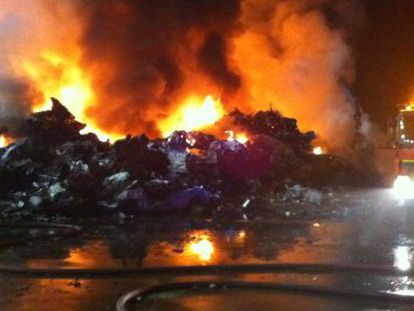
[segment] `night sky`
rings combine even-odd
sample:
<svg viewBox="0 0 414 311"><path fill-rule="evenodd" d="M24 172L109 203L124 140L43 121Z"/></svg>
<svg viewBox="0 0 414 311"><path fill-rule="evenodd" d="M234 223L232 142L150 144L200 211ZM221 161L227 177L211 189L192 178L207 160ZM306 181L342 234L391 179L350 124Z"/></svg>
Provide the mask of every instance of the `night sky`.
<svg viewBox="0 0 414 311"><path fill-rule="evenodd" d="M414 100L414 0L366 0L366 19L363 27L360 31L358 38L354 45L354 52L357 64L357 73L354 88L357 97L365 111L370 114L372 120L380 125L384 126L397 105L406 102L411 96Z"/></svg>

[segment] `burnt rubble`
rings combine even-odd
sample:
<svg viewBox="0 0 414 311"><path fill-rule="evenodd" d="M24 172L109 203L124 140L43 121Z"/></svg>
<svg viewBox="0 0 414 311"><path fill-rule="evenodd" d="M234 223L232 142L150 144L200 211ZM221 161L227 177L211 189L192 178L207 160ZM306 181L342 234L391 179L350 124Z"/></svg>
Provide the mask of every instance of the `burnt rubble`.
<svg viewBox="0 0 414 311"><path fill-rule="evenodd" d="M149 140L145 135L133 137L129 136L114 143L102 142L92 133L84 135L78 133L86 126L75 120L74 116L56 99L52 99L53 105L51 110L33 114L25 123L25 137L0 150L0 214L4 216L12 215L25 216L41 214L54 215L89 215L119 212L130 214L148 214L172 211L188 211L192 206L203 213L214 214L245 214L245 209L253 205L253 201L258 205L266 205L269 198L285 191L287 185L297 182L319 186L343 178L342 173L349 177L350 164L329 156L317 157L311 154L311 144L315 136L312 132L303 134L299 131L295 120L283 117L276 111L259 112L253 115L245 115L238 110L230 114L237 126L244 129L249 135L249 142L242 144L236 141L219 140L213 136L198 132L176 131L166 139ZM328 168L322 179L315 174L315 168L322 172Z"/></svg>

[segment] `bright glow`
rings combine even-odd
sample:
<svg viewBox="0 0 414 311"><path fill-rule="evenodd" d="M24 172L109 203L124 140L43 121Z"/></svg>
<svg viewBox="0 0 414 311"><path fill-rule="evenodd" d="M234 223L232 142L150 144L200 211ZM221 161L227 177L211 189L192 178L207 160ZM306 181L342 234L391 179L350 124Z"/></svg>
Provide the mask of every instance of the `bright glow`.
<svg viewBox="0 0 414 311"><path fill-rule="evenodd" d="M6 139L2 134L0 137L0 148L6 147L7 145Z"/></svg>
<svg viewBox="0 0 414 311"><path fill-rule="evenodd" d="M248 141L248 137L245 135L241 133L237 133L239 134L236 134L235 139L239 142L243 144L247 143Z"/></svg>
<svg viewBox="0 0 414 311"><path fill-rule="evenodd" d="M189 248L191 252L195 254L203 261L210 261L211 258L214 253L214 249L213 245L207 236L202 236L200 240L194 241L193 241L189 244Z"/></svg>
<svg viewBox="0 0 414 311"><path fill-rule="evenodd" d="M183 130L188 131L200 129L213 124L222 118L224 114L224 110L219 100L209 96L205 97L204 100L194 96L189 98L188 98L178 111L165 120L161 122L159 127L163 137L166 137L176 130Z"/></svg>
<svg viewBox="0 0 414 311"><path fill-rule="evenodd" d="M411 269L411 265L412 255L410 248L406 246L398 246L398 247L394 249L394 267L395 267L402 271L407 271Z"/></svg>
<svg viewBox="0 0 414 311"><path fill-rule="evenodd" d="M6 147L8 145L7 142L6 137L2 135L0 135L0 148Z"/></svg>
<svg viewBox="0 0 414 311"><path fill-rule="evenodd" d="M229 135L228 136L227 140L230 141L236 141L242 144L244 144L248 142L249 140L246 134L242 133L239 133L235 134L233 130L230 130L225 132Z"/></svg>
<svg viewBox="0 0 414 311"><path fill-rule="evenodd" d="M405 200L406 199L414 199L414 183L409 176L398 176L394 182L393 187L393 191L395 196L399 199Z"/></svg>
<svg viewBox="0 0 414 311"><path fill-rule="evenodd" d="M54 97L60 100L75 116L81 122L85 121L84 111L90 105L93 98L93 94L90 81L78 64L77 56L68 57L64 57L53 51L44 51L38 60L31 62L27 61L22 64L23 68L35 85L37 89L44 93L45 102L34 108L35 112L45 110L50 108L49 97Z"/></svg>
<svg viewBox="0 0 414 311"><path fill-rule="evenodd" d="M413 103L411 102L405 107L406 108L401 111L413 111L413 105L412 107Z"/></svg>
<svg viewBox="0 0 414 311"><path fill-rule="evenodd" d="M3 135L0 135L0 148L2 148L6 147L13 142L12 141L12 140L8 138Z"/></svg>
<svg viewBox="0 0 414 311"><path fill-rule="evenodd" d="M46 50L41 54L41 58L34 61L28 61L22 62L22 69L33 82L37 90L41 91L45 101L39 105L34 107L33 111L36 112L47 110L51 108L50 97L54 97L61 101L75 117L78 121L83 123L88 124L88 128L84 129L81 133L87 133L91 132L96 134L100 140L106 141L108 139L112 141L121 138L121 135L111 134L105 132L94 126L94 121L86 116L86 111L92 104L94 100L94 95L90 79L79 65L79 58L76 54L63 56L53 51Z"/></svg>
<svg viewBox="0 0 414 311"><path fill-rule="evenodd" d="M246 231L242 230L238 232L236 237L235 241L239 243L244 243L247 236Z"/></svg>
<svg viewBox="0 0 414 311"><path fill-rule="evenodd" d="M244 239L246 236L246 232L243 230L238 233L238 237Z"/></svg>
<svg viewBox="0 0 414 311"><path fill-rule="evenodd" d="M313 154L318 155L322 155L324 153L322 147L318 146L319 147L315 147L313 150Z"/></svg>

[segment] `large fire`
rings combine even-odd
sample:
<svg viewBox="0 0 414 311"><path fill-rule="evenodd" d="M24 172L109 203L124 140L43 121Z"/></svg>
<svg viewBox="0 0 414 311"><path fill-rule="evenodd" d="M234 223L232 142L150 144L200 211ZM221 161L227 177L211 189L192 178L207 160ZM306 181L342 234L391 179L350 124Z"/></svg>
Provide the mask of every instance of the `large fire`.
<svg viewBox="0 0 414 311"><path fill-rule="evenodd" d="M93 118L88 117L86 113L87 109L93 105L96 98L92 86L90 77L84 72L79 64L79 56L75 53L70 57L64 57L56 52L49 50L45 50L41 55L40 59L36 59L36 62L30 61L23 61L22 68L37 89L42 91L45 100L41 104L33 106L33 112L43 111L50 108L50 97L58 98L74 115L78 121L85 123L87 126L81 133L93 132L103 141L109 140L113 141L122 137L120 134L105 132L95 125ZM222 104L220 100L209 95L204 98L197 96L189 96L173 115L159 122L159 129L164 138L176 130L196 130L215 123L223 117L224 111Z"/></svg>
<svg viewBox="0 0 414 311"><path fill-rule="evenodd" d="M12 82L5 90L4 113L24 117L31 111L47 109L49 97L56 97L82 122L88 125L84 132L94 132L103 140L115 140L127 134L168 135L175 130L201 130L219 120L225 113L222 102L209 94L218 95L228 109L238 108L249 113L273 107L285 116L297 119L302 131L316 130L322 139L329 142L329 150L346 153L355 132L354 106L343 85L352 85L352 55L345 39L347 29L331 27L329 16L317 1L256 1L252 0L232 1L167 1L160 7L157 2L144 0L128 1L109 0L105 1L35 1L0 1L0 34L3 39L0 48L1 75ZM224 128L235 132L229 138L245 143L248 137L232 128ZM331 11L341 17L353 10L334 5Z"/></svg>
<svg viewBox="0 0 414 311"><path fill-rule="evenodd" d="M208 95L202 100L201 98L194 96L188 98L173 115L160 123L160 129L163 137L168 137L174 130L182 130L189 131L203 129L204 127L211 126L222 118L226 113L220 100ZM222 134L227 134L227 141L236 141L245 145L249 139L245 133L237 133L233 130L228 130Z"/></svg>
<svg viewBox="0 0 414 311"><path fill-rule="evenodd" d="M94 103L95 98L90 79L79 65L79 57L76 52L70 57L63 57L56 52L49 50L45 50L35 62L26 60L22 64L22 68L29 78L43 94L44 102L38 105L33 106L33 112L43 111L50 108L51 104L49 98L53 97L57 98L73 113L77 120L87 125L82 131L82 133L94 132L101 140L105 141L108 140L113 141L123 136L115 133L108 133L98 128L92 118L87 117L86 112L89 107Z"/></svg>
<svg viewBox="0 0 414 311"><path fill-rule="evenodd" d="M194 96L189 97L179 109L175 113L165 120L160 123L159 127L163 137L166 137L176 130L183 130L188 131L200 129L206 126L213 124L222 118L225 112L221 103L219 100L214 98L210 95L207 95L204 99Z"/></svg>

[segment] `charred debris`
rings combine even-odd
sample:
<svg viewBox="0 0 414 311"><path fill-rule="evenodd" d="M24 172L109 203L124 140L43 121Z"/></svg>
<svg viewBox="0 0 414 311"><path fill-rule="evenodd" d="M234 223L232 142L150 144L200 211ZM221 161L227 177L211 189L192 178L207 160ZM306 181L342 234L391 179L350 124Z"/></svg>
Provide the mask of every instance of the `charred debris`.
<svg viewBox="0 0 414 311"><path fill-rule="evenodd" d="M166 139L150 140L144 135L134 137L129 136L114 143L102 142L93 133L82 135L78 132L85 127L57 100L52 98L53 104L52 110L35 113L26 120L24 127L25 137L0 150L0 214L4 216L57 215L100 215L117 213L128 214L158 214L167 212L192 211L203 214L241 216L274 206L274 201L311 197L316 203L320 202L319 194L305 191L303 186L319 189L325 186L337 186L352 183L359 174L354 167L345 161L329 155L315 156L311 151L314 133L300 133L294 119L285 118L275 111L261 111L252 115L246 115L237 110L229 114L235 125L249 134L249 141L244 144L234 141L220 140L211 135L198 132L175 131Z"/></svg>

